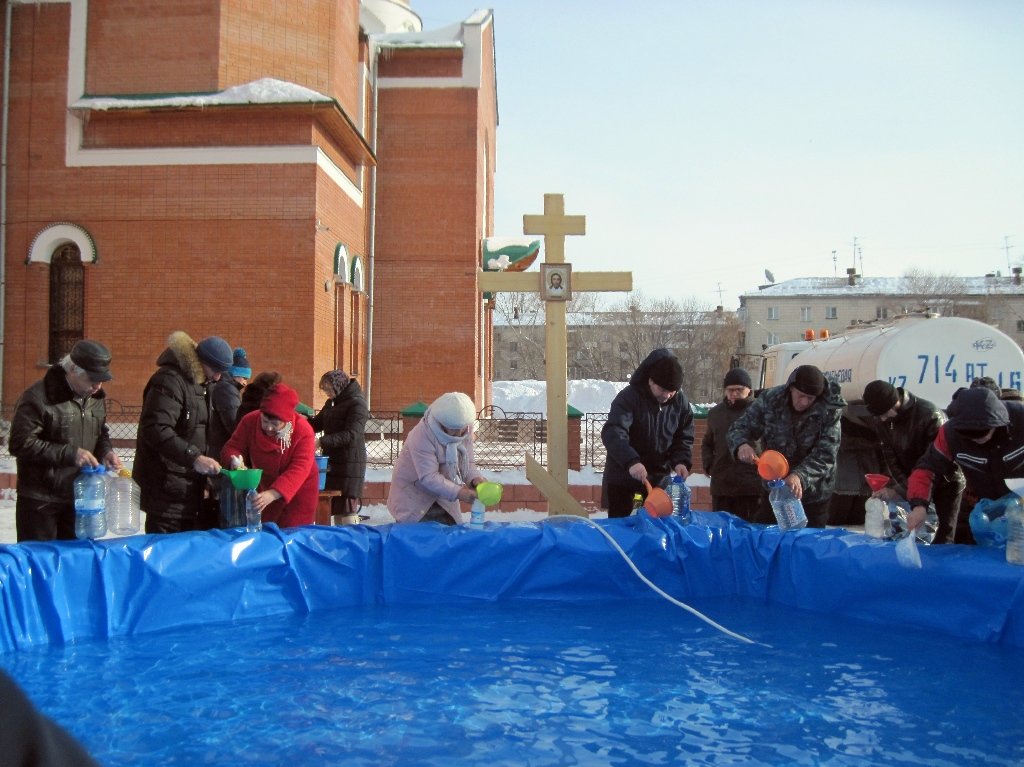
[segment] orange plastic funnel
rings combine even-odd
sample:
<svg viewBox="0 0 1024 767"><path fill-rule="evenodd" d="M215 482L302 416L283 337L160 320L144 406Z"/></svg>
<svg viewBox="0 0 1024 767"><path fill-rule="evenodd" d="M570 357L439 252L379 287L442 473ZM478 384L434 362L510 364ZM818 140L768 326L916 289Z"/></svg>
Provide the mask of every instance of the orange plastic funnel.
<svg viewBox="0 0 1024 767"><path fill-rule="evenodd" d="M866 481L873 493L876 493L883 488L887 486L891 479L889 476L879 474L869 473L864 475Z"/></svg>
<svg viewBox="0 0 1024 767"><path fill-rule="evenodd" d="M770 481L785 478L789 473L789 466L788 461L784 455L777 451L773 450L765 450L757 459L757 470L762 479Z"/></svg>
<svg viewBox="0 0 1024 767"><path fill-rule="evenodd" d="M647 496L644 503L644 507L652 517L664 517L671 516L673 512L673 503L671 498L662 488L653 488L645 478L644 483L647 490Z"/></svg>

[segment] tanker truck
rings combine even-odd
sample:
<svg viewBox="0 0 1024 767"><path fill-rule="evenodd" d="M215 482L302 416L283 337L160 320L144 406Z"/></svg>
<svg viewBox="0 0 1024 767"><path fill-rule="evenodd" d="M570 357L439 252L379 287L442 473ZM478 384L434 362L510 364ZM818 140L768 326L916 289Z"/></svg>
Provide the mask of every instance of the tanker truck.
<svg viewBox="0 0 1024 767"><path fill-rule="evenodd" d="M884 324L855 327L838 336L778 344L765 349L762 361L762 388L785 383L793 369L802 364L816 365L828 379L837 381L847 402L861 402L864 387L874 379L886 380L944 408L958 388L968 386L976 378L987 376L996 381L1000 388L1021 389L1024 372L1024 352L1014 340L994 327L972 319L931 314L909 314Z"/></svg>

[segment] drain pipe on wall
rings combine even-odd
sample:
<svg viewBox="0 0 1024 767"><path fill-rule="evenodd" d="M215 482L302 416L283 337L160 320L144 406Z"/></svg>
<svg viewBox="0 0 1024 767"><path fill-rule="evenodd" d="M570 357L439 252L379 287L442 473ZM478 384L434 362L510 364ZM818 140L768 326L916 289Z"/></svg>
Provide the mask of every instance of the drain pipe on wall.
<svg viewBox="0 0 1024 767"><path fill-rule="evenodd" d="M0 114L0 404L3 404L3 392L5 345L6 280L7 194L7 187L10 72L12 10L13 2L7 2L6 6L4 35L3 86L2 114Z"/></svg>
<svg viewBox="0 0 1024 767"><path fill-rule="evenodd" d="M366 369L364 379L364 391L368 408L372 408L372 378L375 268L375 231L376 227L375 214L376 210L377 144L378 118L378 50L375 42L371 49L372 69L371 82L372 92L370 121L371 149L374 156L374 163L370 169L369 224L367 256L368 266L367 294L368 300L367 325Z"/></svg>

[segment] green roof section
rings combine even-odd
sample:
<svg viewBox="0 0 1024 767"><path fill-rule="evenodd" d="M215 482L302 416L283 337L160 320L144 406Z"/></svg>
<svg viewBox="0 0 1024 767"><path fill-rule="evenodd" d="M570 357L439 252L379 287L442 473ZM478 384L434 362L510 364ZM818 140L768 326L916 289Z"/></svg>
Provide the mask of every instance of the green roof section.
<svg viewBox="0 0 1024 767"><path fill-rule="evenodd" d="M571 405L567 403L567 417L572 418L576 418L578 419L583 417L584 413Z"/></svg>
<svg viewBox="0 0 1024 767"><path fill-rule="evenodd" d="M428 404L421 401L416 402L411 404L400 410L400 415L405 416L415 416L422 417L429 406Z"/></svg>

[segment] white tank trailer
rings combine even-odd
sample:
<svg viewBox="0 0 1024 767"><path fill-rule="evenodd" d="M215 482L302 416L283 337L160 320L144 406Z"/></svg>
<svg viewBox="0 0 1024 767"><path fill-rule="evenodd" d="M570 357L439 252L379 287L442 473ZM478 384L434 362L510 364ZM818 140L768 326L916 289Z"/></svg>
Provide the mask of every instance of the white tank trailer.
<svg viewBox="0 0 1024 767"><path fill-rule="evenodd" d="M989 376L1002 388L1021 389L1024 372L1024 352L1012 338L990 325L967 318L917 314L904 316L889 323L853 328L842 335L829 338L779 344L766 349L763 355L762 386L768 387L785 383L793 369L802 364L816 365L830 379L840 382L844 398L851 403L862 401L864 387L875 379L885 380L945 409L957 388L969 386L975 378Z"/></svg>

